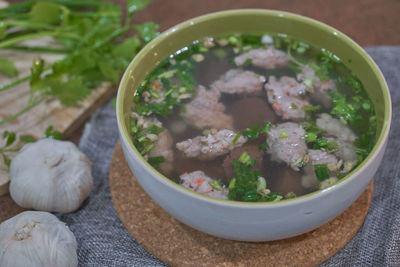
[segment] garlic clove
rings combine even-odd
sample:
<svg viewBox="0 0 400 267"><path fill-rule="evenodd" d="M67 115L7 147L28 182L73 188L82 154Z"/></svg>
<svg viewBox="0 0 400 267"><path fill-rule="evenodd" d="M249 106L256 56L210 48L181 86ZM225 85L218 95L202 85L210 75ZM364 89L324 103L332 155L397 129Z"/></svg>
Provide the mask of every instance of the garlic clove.
<svg viewBox="0 0 400 267"><path fill-rule="evenodd" d="M47 212L27 211L19 214L7 220L0 225L0 266L5 267L17 267L22 266L39 267L51 267L55 266L60 267L74 267L78 265L77 252L77 242L73 234L66 225L53 215Z"/></svg>
<svg viewBox="0 0 400 267"><path fill-rule="evenodd" d="M90 161L73 143L65 141L60 141L52 139L42 139L34 143L26 144L12 160L10 168L10 195L15 202L22 207L45 211L66 213L74 211L79 208L82 203L88 196L93 186L93 179L91 173Z"/></svg>

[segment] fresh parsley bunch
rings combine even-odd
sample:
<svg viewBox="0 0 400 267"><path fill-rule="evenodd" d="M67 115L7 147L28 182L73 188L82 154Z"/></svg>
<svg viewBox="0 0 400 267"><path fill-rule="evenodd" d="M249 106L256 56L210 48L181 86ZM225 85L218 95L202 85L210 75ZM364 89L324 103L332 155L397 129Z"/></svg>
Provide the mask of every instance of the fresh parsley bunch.
<svg viewBox="0 0 400 267"><path fill-rule="evenodd" d="M132 59L143 46L158 34L158 25L150 22L139 25L130 25L133 14L145 7L151 0L127 0L126 15L123 16L120 6L109 2L88 0L79 1L69 0L53 0L51 1L27 1L14 4L0 10L0 49L7 49L65 54L64 58L48 66L39 58L34 60L31 70L31 75L20 78L8 84L0 86L0 91L8 90L25 81L30 81L30 99L26 107L19 112L0 121L1 126L15 119L43 101L51 97L57 97L63 105L75 105L86 98L91 92L91 88L98 86L103 82L118 83L120 77ZM60 44L56 47L37 46L33 47L19 45L24 41L48 36L53 38ZM0 57L0 72L6 76L14 77L18 75L18 71L10 60ZM125 37L133 30L136 34L130 37Z"/></svg>

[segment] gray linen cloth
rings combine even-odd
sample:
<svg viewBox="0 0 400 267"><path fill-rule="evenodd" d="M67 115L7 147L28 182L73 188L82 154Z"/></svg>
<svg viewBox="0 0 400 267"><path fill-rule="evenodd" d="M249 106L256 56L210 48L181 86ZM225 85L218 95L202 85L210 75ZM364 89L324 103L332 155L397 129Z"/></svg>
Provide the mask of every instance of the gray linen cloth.
<svg viewBox="0 0 400 267"><path fill-rule="evenodd" d="M71 214L60 215L60 219L66 223L74 233L78 242L79 266L167 266L163 262L151 255L134 240L121 223L113 207L111 199L108 181L108 172L113 150L118 138L117 124L114 110L109 103L97 111L86 125L79 147L91 159L94 179L94 186L93 190L81 209ZM391 93L393 105L393 122L386 153L375 177L375 185L371 207L364 223L354 238L340 251L320 266L400 266L400 163L400 154L400 47L381 46L365 48L366 50L378 64L387 80Z"/></svg>

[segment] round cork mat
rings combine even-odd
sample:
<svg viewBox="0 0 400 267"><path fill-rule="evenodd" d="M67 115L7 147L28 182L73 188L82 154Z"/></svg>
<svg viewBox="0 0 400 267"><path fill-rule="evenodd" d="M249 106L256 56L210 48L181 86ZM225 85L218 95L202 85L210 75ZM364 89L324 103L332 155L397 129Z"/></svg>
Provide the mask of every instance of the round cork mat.
<svg viewBox="0 0 400 267"><path fill-rule="evenodd" d="M372 197L373 183L369 185L364 193L345 211L333 220L317 229L297 237L276 241L256 243L233 241L214 237L196 230L178 221L168 214L153 201L144 191L131 172L125 160L120 142L118 143L114 151L110 169L110 189L113 203L119 217L128 231L146 250L163 261L174 266L316 266L332 256L346 245L355 234L363 223L369 208Z"/></svg>

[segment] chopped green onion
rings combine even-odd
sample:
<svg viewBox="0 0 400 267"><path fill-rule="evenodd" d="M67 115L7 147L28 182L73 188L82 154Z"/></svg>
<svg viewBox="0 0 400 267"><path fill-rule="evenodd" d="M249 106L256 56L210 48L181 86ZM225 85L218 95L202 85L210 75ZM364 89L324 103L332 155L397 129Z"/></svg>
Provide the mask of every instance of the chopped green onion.
<svg viewBox="0 0 400 267"><path fill-rule="evenodd" d="M280 131L280 136L279 137L283 139L286 138L290 137L289 136L289 134L283 131Z"/></svg>
<svg viewBox="0 0 400 267"><path fill-rule="evenodd" d="M243 66L249 66L252 62L252 60L253 59L250 58L246 59L246 60L243 64Z"/></svg>
<svg viewBox="0 0 400 267"><path fill-rule="evenodd" d="M250 161L251 161L251 157L250 156L247 152L243 152L239 158L239 160L238 158L239 162L243 163L241 164L249 165Z"/></svg>
<svg viewBox="0 0 400 267"><path fill-rule="evenodd" d="M258 138L261 131L263 131L263 130L260 126L256 125L257 126L253 126L244 130L243 129L242 135L250 139L256 139Z"/></svg>
<svg viewBox="0 0 400 267"><path fill-rule="evenodd" d="M317 111L321 109L321 106L317 105L313 106L303 106L302 109L303 110L310 113Z"/></svg>
<svg viewBox="0 0 400 267"><path fill-rule="evenodd" d="M160 127L159 127L155 125L151 125L149 128L150 133L152 133L157 135L163 131L165 129Z"/></svg>
<svg viewBox="0 0 400 267"><path fill-rule="evenodd" d="M318 164L314 165L314 171L319 181L323 181L329 178L330 177L329 172L329 171L326 164Z"/></svg>
<svg viewBox="0 0 400 267"><path fill-rule="evenodd" d="M210 181L208 182L211 187L217 190L221 190L222 188L219 182L218 181L214 181L212 182Z"/></svg>
<svg viewBox="0 0 400 267"><path fill-rule="evenodd" d="M313 84L311 79L309 79L307 78L303 80L303 84L307 86L308 87L312 87Z"/></svg>
<svg viewBox="0 0 400 267"><path fill-rule="evenodd" d="M293 167L298 167L300 163L302 167L304 165L303 158L304 157L300 157L300 158L296 160L296 161L291 164L292 167L295 168Z"/></svg>
<svg viewBox="0 0 400 267"><path fill-rule="evenodd" d="M268 196L268 201L273 202L277 202L283 199L283 197L280 193L276 192L271 192Z"/></svg>
<svg viewBox="0 0 400 267"><path fill-rule="evenodd" d="M264 143L259 145L258 148L260 151L266 150L268 148L268 144L266 142Z"/></svg>
<svg viewBox="0 0 400 267"><path fill-rule="evenodd" d="M297 195L293 192L289 192L285 195L285 199L289 199L297 197L295 196Z"/></svg>
<svg viewBox="0 0 400 267"><path fill-rule="evenodd" d="M236 181L236 179L234 178L230 180L228 187L229 190L231 190L235 187Z"/></svg>
<svg viewBox="0 0 400 267"><path fill-rule="evenodd" d="M306 132L305 136L306 140L307 143L311 143L316 142L317 138L317 134L316 134L313 132Z"/></svg>
<svg viewBox="0 0 400 267"><path fill-rule="evenodd" d="M141 151L142 155L143 155L150 151L154 146L154 144L152 143L147 146Z"/></svg>
<svg viewBox="0 0 400 267"><path fill-rule="evenodd" d="M154 167L156 167L157 168L159 164L164 162L165 161L164 157L160 156L156 157L149 157L148 159L148 163Z"/></svg>
<svg viewBox="0 0 400 267"><path fill-rule="evenodd" d="M241 132L237 132L234 138L232 139L231 144L234 145L240 137L241 136L240 133Z"/></svg>
<svg viewBox="0 0 400 267"><path fill-rule="evenodd" d="M265 178L264 178L260 176L260 177L257 178L257 191L259 192L266 189L266 185L267 186Z"/></svg>
<svg viewBox="0 0 400 267"><path fill-rule="evenodd" d="M271 123L270 122L266 122L263 130L263 133L266 133L270 131L271 127Z"/></svg>

